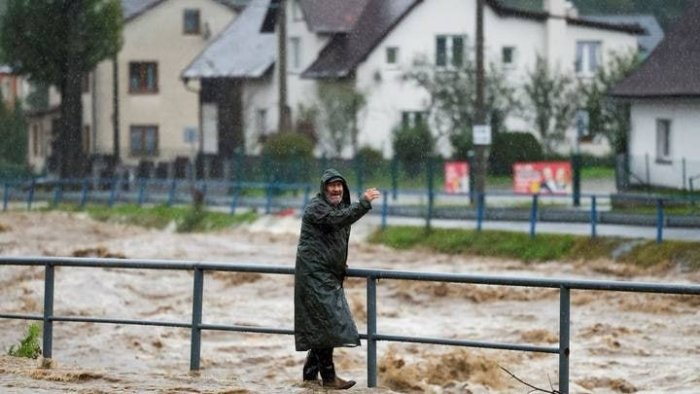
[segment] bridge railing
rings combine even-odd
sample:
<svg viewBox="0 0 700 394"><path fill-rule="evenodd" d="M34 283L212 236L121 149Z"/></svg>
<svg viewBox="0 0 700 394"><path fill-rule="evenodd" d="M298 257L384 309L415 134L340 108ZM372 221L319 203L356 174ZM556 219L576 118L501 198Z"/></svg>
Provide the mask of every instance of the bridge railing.
<svg viewBox="0 0 700 394"><path fill-rule="evenodd" d="M374 269L348 269L348 276L366 278L367 306L367 332L360 335L367 343L367 378L369 388L377 385L377 341L420 343L557 354L559 361L559 392L568 393L569 384L570 330L570 290L583 290L700 295L700 284L682 284L520 277L382 270ZM34 257L0 257L0 266L45 266L43 312L39 315L9 313L0 310L0 318L34 320L43 322L43 354L45 358L52 358L53 322L77 322L155 326L187 328L191 329L190 352L190 370L200 369L201 336L202 330L213 330L285 335L294 335L294 328L265 327L241 325L208 324L202 320L202 306L204 294L204 272L209 271L225 271L270 274L294 275L294 268L290 267L217 262L88 258ZM413 336L403 336L377 331L377 283L378 279L424 281L559 289L559 346L549 347L533 345ZM98 318L86 316L58 316L54 314L55 267L78 267L192 271L193 275L192 298L192 312L190 321L169 321L105 318Z"/></svg>

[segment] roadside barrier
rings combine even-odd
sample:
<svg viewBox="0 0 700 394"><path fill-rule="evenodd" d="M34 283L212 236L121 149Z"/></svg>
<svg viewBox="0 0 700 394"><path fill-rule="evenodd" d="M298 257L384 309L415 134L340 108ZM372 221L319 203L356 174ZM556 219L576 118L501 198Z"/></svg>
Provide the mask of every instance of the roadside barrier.
<svg viewBox="0 0 700 394"><path fill-rule="evenodd" d="M372 213L381 215L382 229L389 224L389 216L424 218L426 227L430 227L433 219L470 220L475 221L475 229L481 232L484 222L497 221L528 222L530 237L536 237L538 222L589 223L591 239L598 236L597 227L602 224L613 224L655 227L657 244L663 242L665 227L700 228L700 214L668 214L669 207L684 206L694 209L697 197L693 195L676 197L639 195L578 194L579 205L571 203L572 194L522 194L509 192L469 193L448 194L429 190L383 190L381 208ZM160 204L170 206L198 202L211 208L227 209L233 215L240 207L260 210L266 214L288 209L302 209L318 189L318 185L306 183L250 182L206 180L189 180L137 179L130 181L119 179L82 179L56 180L40 182L34 179L26 181L7 181L3 182L3 211L7 211L10 202L26 203L26 209L31 210L39 200L53 207L66 202L77 204L82 210L87 204L102 204L112 207L116 204L156 205ZM602 203L646 207L646 212L606 210L600 208Z"/></svg>
<svg viewBox="0 0 700 394"><path fill-rule="evenodd" d="M558 382L559 392L569 393L570 323L570 290L583 290L700 295L700 285L657 283L498 276L363 269L348 269L348 276L366 279L367 309L367 332L360 335L367 342L367 375L368 387L377 387L377 341L431 344L557 354L559 362ZM295 274L292 267L192 261L40 257L0 257L0 266L45 266L44 281L43 314L37 315L9 313L0 310L0 318L43 321L43 354L45 358L52 359L53 322L77 322L138 325L189 328L191 332L190 351L190 371L200 369L201 336L202 330L212 330L287 335L293 335L293 329L237 325L216 325L203 322L202 309L204 293L204 272L209 271L221 271L291 275ZM377 332L377 282L379 280L405 280L559 289L559 347L549 347L532 345L412 336L403 336ZM166 321L105 318L97 318L86 316L57 316L53 313L55 273L55 267L112 268L193 271L192 312L190 321Z"/></svg>

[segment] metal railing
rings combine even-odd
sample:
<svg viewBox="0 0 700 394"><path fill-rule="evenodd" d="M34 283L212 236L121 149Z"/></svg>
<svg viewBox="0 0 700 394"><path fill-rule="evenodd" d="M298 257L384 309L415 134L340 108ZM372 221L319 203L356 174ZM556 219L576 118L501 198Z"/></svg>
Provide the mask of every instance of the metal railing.
<svg viewBox="0 0 700 394"><path fill-rule="evenodd" d="M369 387L377 387L377 341L431 344L559 354L559 392L568 393L569 385L570 329L570 290L587 290L700 295L700 285L612 281L516 277L362 269L348 269L348 276L367 279L367 332L359 336L367 342L367 378ZM190 353L190 370L200 369L201 339L201 330L214 330L271 334L294 335L293 329L239 325L218 325L204 323L202 317L202 307L204 292L204 271L226 271L271 274L293 275L295 269L291 267L192 261L39 257L0 257L0 266L45 266L43 315L0 313L0 318L43 321L43 354L45 358L52 358L53 322L79 322L191 328ZM410 336L403 336L377 332L377 283L378 279L385 279L440 282L546 288L559 288L559 347L548 347L531 345ZM96 318L81 316L55 316L53 311L55 267L77 267L176 270L193 271L193 297L191 321L187 322L106 318Z"/></svg>

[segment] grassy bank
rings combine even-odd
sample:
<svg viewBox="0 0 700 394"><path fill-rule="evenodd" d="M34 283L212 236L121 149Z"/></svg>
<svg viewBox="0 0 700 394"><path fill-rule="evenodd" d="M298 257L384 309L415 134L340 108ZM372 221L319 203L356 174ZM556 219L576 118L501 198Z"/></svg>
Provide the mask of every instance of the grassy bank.
<svg viewBox="0 0 700 394"><path fill-rule="evenodd" d="M173 224L177 232L199 232L214 231L236 226L240 224L253 222L258 216L255 212L249 212L233 215L226 213L209 211L192 207L170 207L163 205L151 207L140 207L136 205L118 205L111 208L99 205L89 205L82 209L76 205L63 204L50 209L69 211L81 211L86 213L92 218L99 221L107 222L131 224L149 228L163 229Z"/></svg>
<svg viewBox="0 0 700 394"><path fill-rule="evenodd" d="M585 236L550 234L539 234L534 238L530 238L529 234L503 231L486 231L478 232L471 230L449 229L433 229L429 232L420 227L398 226L375 232L370 238L370 242L381 244L397 249L426 248L439 253L485 256L519 259L526 262L573 261L607 258L643 267L679 265L692 271L700 269L700 244L694 242L668 241L658 244L654 241L637 240L621 238L601 237L595 239Z"/></svg>

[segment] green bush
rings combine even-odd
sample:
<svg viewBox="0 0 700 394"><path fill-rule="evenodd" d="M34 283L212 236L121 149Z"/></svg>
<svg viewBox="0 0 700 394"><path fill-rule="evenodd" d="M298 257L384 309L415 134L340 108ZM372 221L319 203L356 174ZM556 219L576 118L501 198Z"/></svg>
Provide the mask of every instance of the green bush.
<svg viewBox="0 0 700 394"><path fill-rule="evenodd" d="M469 152L473 150L473 140L472 133L468 128L464 128L454 133L449 136L449 140L453 150L452 158L459 160L466 160L469 156Z"/></svg>
<svg viewBox="0 0 700 394"><path fill-rule="evenodd" d="M435 142L428 126L424 124L419 124L414 127L401 127L394 129L392 143L394 153L400 164L408 174L414 176L420 173L428 159L433 153Z"/></svg>
<svg viewBox="0 0 700 394"><path fill-rule="evenodd" d="M512 168L514 163L519 162L526 162L543 160L544 156L542 147L537 140L531 133L523 132L506 132L496 134L492 142L491 151L489 157L489 169L491 174L498 175L512 175Z"/></svg>
<svg viewBox="0 0 700 394"><path fill-rule="evenodd" d="M357 153L357 157L361 160L363 167L362 166L365 175L372 176L374 175L384 167L384 161L383 157L382 152L378 150L368 146L364 146L359 149Z"/></svg>
<svg viewBox="0 0 700 394"><path fill-rule="evenodd" d="M15 357L22 357L35 359L39 357L42 353L39 343L39 336L41 332L40 326L36 323L32 323L29 327L26 336L20 342L19 346L12 345L8 351L8 355Z"/></svg>
<svg viewBox="0 0 700 394"><path fill-rule="evenodd" d="M267 180L287 183L308 181L312 169L314 145L310 138L304 134L293 132L287 133L279 133L271 136L266 142L263 148L262 152L264 160L264 170L267 175Z"/></svg>

